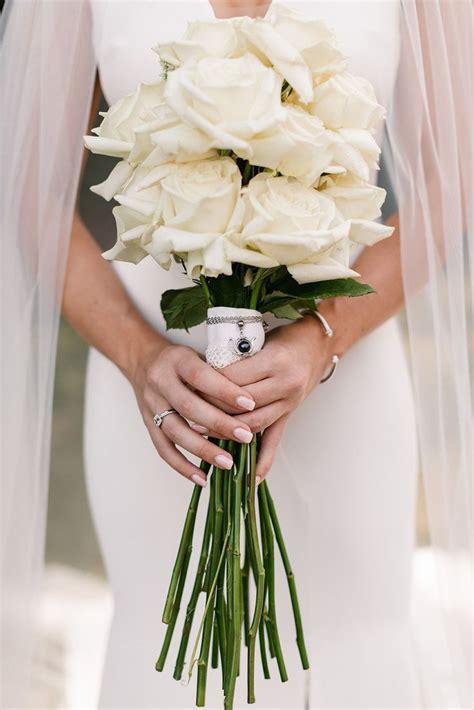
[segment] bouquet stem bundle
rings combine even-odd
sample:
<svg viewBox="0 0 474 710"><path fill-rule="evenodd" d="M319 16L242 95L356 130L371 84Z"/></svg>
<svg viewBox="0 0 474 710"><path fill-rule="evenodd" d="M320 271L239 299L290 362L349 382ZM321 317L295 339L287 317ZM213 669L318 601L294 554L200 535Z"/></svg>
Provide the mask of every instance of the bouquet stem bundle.
<svg viewBox="0 0 474 710"><path fill-rule="evenodd" d="M237 677L240 673L241 653L244 644L247 651L247 701L255 703L255 669L257 640L259 647L264 678L270 678L268 656L275 658L281 680L285 682L288 678L278 630L275 582L275 541L280 553L288 583L296 631L296 640L303 669L309 668L295 579L283 538L275 506L266 481L256 486L256 466L259 444L259 436L248 445L225 441L214 442L232 454L236 463L230 472L202 463L200 467L210 475L210 493L198 564L185 616L173 676L177 681L182 679L193 621L200 595L205 595L205 606L196 641L190 655L187 674L190 678L197 663L196 706L205 706L207 680L209 667L221 669L225 710L233 708ZM163 671L181 605L193 545L194 527L203 488L196 486L191 497L163 612L163 621L168 627L155 670Z"/></svg>

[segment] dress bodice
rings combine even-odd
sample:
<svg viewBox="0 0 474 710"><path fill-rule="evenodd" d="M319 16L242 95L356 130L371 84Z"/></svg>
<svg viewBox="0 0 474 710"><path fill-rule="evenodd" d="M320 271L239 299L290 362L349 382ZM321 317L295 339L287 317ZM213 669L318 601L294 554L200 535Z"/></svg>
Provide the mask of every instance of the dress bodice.
<svg viewBox="0 0 474 710"><path fill-rule="evenodd" d="M208 0L92 0L94 43L102 90L109 104L134 91L139 82L155 80L162 73L158 58L152 48L159 42L177 39L183 35L188 21L214 18L214 12ZM348 69L354 74L364 76L373 84L379 101L389 110L398 63L399 49L399 0L301 0L297 2L284 2L288 6L303 11L308 17L324 19L336 32L341 49L349 58ZM165 330L159 304L161 293L169 288L181 288L190 285L188 280L176 267L165 273L152 259L145 259L137 265L114 261L114 267L138 308L157 329ZM205 341L205 329L201 326L192 330L192 337L181 331L173 331L173 338L177 341L203 348Z"/></svg>
<svg viewBox="0 0 474 710"><path fill-rule="evenodd" d="M92 0L94 23L94 43L103 91L108 102L113 103L126 94L132 92L140 81L152 81L161 73L157 55L150 49L159 42L178 38L184 33L187 21L214 17L213 9L208 0ZM399 43L398 18L399 0L302 0L285 4L302 11L309 17L323 19L335 29L342 50L349 58L349 70L366 78L374 85L378 99L385 107L389 105L398 63Z"/></svg>

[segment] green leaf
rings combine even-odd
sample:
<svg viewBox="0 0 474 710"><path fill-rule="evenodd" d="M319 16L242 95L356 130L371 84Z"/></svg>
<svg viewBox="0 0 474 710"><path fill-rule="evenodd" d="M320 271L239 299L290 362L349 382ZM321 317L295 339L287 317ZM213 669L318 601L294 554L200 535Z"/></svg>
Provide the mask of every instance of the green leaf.
<svg viewBox="0 0 474 710"><path fill-rule="evenodd" d="M352 297L366 295L374 292L374 290L370 285L361 283L351 278L346 278L322 281L306 284L299 284L287 271L284 275L280 272L277 276L271 283L272 291L276 291L300 299L323 299L341 296Z"/></svg>
<svg viewBox="0 0 474 710"><path fill-rule="evenodd" d="M308 300L300 299L277 292L275 292L271 295L264 298L261 304L261 311L264 313L269 312L273 313L276 317L294 319L300 317L300 311L310 309L315 310L315 304L314 300Z"/></svg>
<svg viewBox="0 0 474 710"><path fill-rule="evenodd" d="M224 306L229 307L244 308L248 307L250 296L250 289L244 285L246 267L238 268L242 265L234 264L233 275L223 275L213 278L207 278L206 282L208 286L213 306Z"/></svg>
<svg viewBox="0 0 474 710"><path fill-rule="evenodd" d="M298 310L290 304L284 306L275 308L271 311L275 317L285 319L292 320L296 320L303 317Z"/></svg>
<svg viewBox="0 0 474 710"><path fill-rule="evenodd" d="M188 329L205 321L207 313L208 303L206 296L200 285L182 289L167 290L162 294L161 303L161 309L166 323L167 329Z"/></svg>
<svg viewBox="0 0 474 710"><path fill-rule="evenodd" d="M263 300L261 304L261 310L263 313L268 312L274 312L274 310L279 308L283 308L288 305L295 301L295 298L279 292L275 292L271 294L273 295L266 296Z"/></svg>

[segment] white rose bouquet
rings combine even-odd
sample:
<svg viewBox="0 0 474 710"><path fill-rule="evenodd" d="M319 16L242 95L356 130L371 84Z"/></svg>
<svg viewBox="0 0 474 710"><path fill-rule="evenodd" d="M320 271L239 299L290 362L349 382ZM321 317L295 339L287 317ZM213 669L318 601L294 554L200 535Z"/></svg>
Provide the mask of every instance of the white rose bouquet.
<svg viewBox="0 0 474 710"><path fill-rule="evenodd" d="M94 136L85 137L86 146L93 152L120 158L105 182L90 189L116 203L117 243L103 257L136 264L149 255L167 270L176 261L195 284L188 288L164 292L161 306L168 328L190 328L207 320L209 339L206 357L211 366L222 367L255 353L264 345L263 313L294 319L326 297L368 295L372 288L353 279L359 275L350 268L350 256L356 244L372 245L393 231L377 221L386 192L369 183L370 169L377 167L379 151L373 131L384 113L367 81L349 74L333 33L322 21L314 21L274 3L264 19L239 18L190 23L183 39L157 46L162 75L153 84L143 84L108 110ZM270 678L267 650L275 657L282 682L287 678L276 618L274 542L279 549L288 581L296 630L296 640L304 670L309 667L294 577L268 484L255 485L259 435L248 445L227 441L216 442L238 462L231 474L202 462L202 468L211 474L210 496L196 576L187 608L174 674L177 681L182 677L195 611L201 591L205 594L205 609L188 664L189 677L197 660L197 706L205 706L207 668L221 666L225 708L232 708L243 638L248 650L248 703L255 702L254 683L257 636L264 676ZM167 631L156 669L163 669L180 609L191 553L194 528L202 487L194 487L163 613ZM253 577L256 592L248 592Z"/></svg>

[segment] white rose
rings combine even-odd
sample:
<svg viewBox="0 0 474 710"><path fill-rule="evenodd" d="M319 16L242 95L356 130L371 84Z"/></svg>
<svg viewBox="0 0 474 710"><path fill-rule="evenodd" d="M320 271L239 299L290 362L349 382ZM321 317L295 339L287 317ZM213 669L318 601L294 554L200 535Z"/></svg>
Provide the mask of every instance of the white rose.
<svg viewBox="0 0 474 710"><path fill-rule="evenodd" d="M123 206L140 213L143 217L148 219L150 224L157 226L160 222L163 209L163 199L162 180L177 168L174 164L166 164L153 169L141 166L135 170L133 175L122 191L114 196L116 201Z"/></svg>
<svg viewBox="0 0 474 710"><path fill-rule="evenodd" d="M341 129L338 131L333 131L334 147L333 156L335 165L340 166L361 180L366 181L370 180L370 169L377 169L380 149L374 137L369 130L359 129Z"/></svg>
<svg viewBox="0 0 474 710"><path fill-rule="evenodd" d="M254 264L254 253L260 254L267 258L273 266L284 264L298 282L303 283L358 275L348 267L349 252L348 235L349 223L338 218L334 202L314 189L306 187L296 180L283 177L270 177L263 172L250 181L243 198L245 210L242 234L232 234L230 240L235 246L241 263ZM228 249L234 259L237 254Z"/></svg>
<svg viewBox="0 0 474 710"><path fill-rule="evenodd" d="M345 174L337 177L326 176L322 178L319 189L323 195L331 198L334 202L337 210L343 219L350 221L349 238L354 242L370 246L381 240L390 236L394 232L392 228L374 221L381 216L381 208L386 198L386 191L379 187L355 180Z"/></svg>
<svg viewBox="0 0 474 710"><path fill-rule="evenodd" d="M342 71L346 64L346 59L337 46L337 40L335 32L321 19L309 19L305 14L276 3L271 5L265 19L300 52L311 72L315 83L319 83L324 78Z"/></svg>
<svg viewBox="0 0 474 710"><path fill-rule="evenodd" d="M152 108L162 102L165 82L161 79L157 82L149 84L144 83L140 84L135 92L119 100L105 114L100 127L93 130L97 135L84 137L85 146L94 153L115 157L127 158L134 145L135 137L135 130L141 125L150 120Z"/></svg>
<svg viewBox="0 0 474 710"><path fill-rule="evenodd" d="M241 157L248 158L252 164L272 169L286 176L298 178L301 182L308 186L314 184L319 178L323 172L327 172L333 160L335 143L332 132L325 129L321 121L296 106L289 105L284 107L285 113L285 121L281 123L272 131L258 135L249 141L250 149L250 154L241 153Z"/></svg>
<svg viewBox="0 0 474 710"><path fill-rule="evenodd" d="M118 206L112 210L116 222L117 234L117 243L110 249L101 255L107 260L123 261L137 264L149 254L145 248L150 241L153 227L150 223L148 218L137 212L126 207Z"/></svg>
<svg viewBox="0 0 474 710"><path fill-rule="evenodd" d="M276 4L271 6L265 18L253 20L245 17L240 24L240 29L254 49L258 56L263 56L289 83L304 104L312 100L313 94L313 85L337 72L342 71L345 65L345 58L337 48L334 34L322 20L310 20L303 14Z"/></svg>
<svg viewBox="0 0 474 710"><path fill-rule="evenodd" d="M177 114L167 105L163 104L153 110L155 120L137 129L135 145L130 157L147 166L156 166L173 160L180 162L203 160L217 156L217 151L211 148L211 139L201 131L183 122Z"/></svg>
<svg viewBox="0 0 474 710"><path fill-rule="evenodd" d="M135 169L132 176L122 188L122 193L113 195L120 205L114 208L113 213L116 221L117 231L117 241L113 248L103 254L105 259L125 261L136 263L148 255L147 247L151 242L152 233L161 222L163 201L160 180L176 168L172 163L153 169L149 169L142 167ZM168 255L159 262L167 269L172 261Z"/></svg>
<svg viewBox="0 0 474 710"><path fill-rule="evenodd" d="M167 103L184 122L200 131L209 137L213 148L240 150L248 150L248 140L256 134L269 129L285 117L281 105L281 82L273 70L264 66L253 55L247 54L241 58L231 59L207 58L183 66L169 73L165 95Z"/></svg>
<svg viewBox="0 0 474 710"><path fill-rule="evenodd" d="M347 175L330 176L326 175L321 178L318 188L320 192L334 201L337 209L344 219L362 219L373 220L379 218L381 214L381 208L385 200L386 192L383 188L354 179Z"/></svg>
<svg viewBox="0 0 474 710"><path fill-rule="evenodd" d="M240 193L241 187L241 174L236 164L230 157L176 165L174 170L160 182L163 193L162 202L162 225L154 231L151 244L147 248L149 253L161 263L169 254L176 254L185 261L189 275L194 277L200 273L211 276L216 276L221 273L232 274L232 265L226 255L225 246L225 238L227 233L239 228L241 205Z"/></svg>
<svg viewBox="0 0 474 710"><path fill-rule="evenodd" d="M184 35L180 40L158 44L155 50L163 61L174 66L180 66L187 62L209 57L229 58L242 56L246 50L246 43L240 34L236 30L234 19L226 20L215 20L190 22Z"/></svg>
<svg viewBox="0 0 474 710"><path fill-rule="evenodd" d="M117 163L112 170L106 180L99 184L90 187L91 191L101 196L106 200L109 201L118 193L119 193L132 175L134 168L128 161L122 160Z"/></svg>
<svg viewBox="0 0 474 710"><path fill-rule="evenodd" d="M320 118L326 127L336 130L341 129L373 129L384 114L384 108L378 104L373 87L366 79L345 72L332 77L315 87L313 99L308 107L309 111Z"/></svg>

